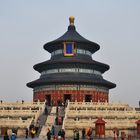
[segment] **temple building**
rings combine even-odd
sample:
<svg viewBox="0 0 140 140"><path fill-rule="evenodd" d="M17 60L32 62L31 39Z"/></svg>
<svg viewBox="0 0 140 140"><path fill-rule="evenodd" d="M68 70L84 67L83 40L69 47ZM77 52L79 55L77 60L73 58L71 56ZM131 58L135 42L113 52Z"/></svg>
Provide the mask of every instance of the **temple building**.
<svg viewBox="0 0 140 140"><path fill-rule="evenodd" d="M38 100L43 101L47 100L48 104L56 105L60 101L65 103L66 99L73 102L76 101L81 102L83 101L88 102L92 101L93 102L109 102L109 89L115 88L117 86L113 83L108 81L103 78L103 73L109 70L109 65L96 61L92 59L92 54L93 54L100 49L100 46L96 43L88 40L81 36L76 30L74 23L74 17L69 17L70 24L66 33L57 39L53 41L49 42L44 45L44 49L50 53L51 53L51 59L40 63L33 66L33 68L41 74L38 80L27 83L27 87L33 88L33 100L36 101Z"/></svg>
<svg viewBox="0 0 140 140"><path fill-rule="evenodd" d="M31 135L31 130L37 128L35 137L43 139L46 139L46 132L48 131L48 127L51 131L53 127L58 132L54 132L57 134L61 128L65 130L65 134L66 138L73 138L75 130L79 132L80 139L82 136L82 130L85 129L86 131L86 138L113 138L113 140L124 139L140 138L140 108L135 108L125 103L113 103L109 102L109 90L117 86L113 83L108 81L103 78L103 73L109 70L109 65L93 60L92 56L100 47L99 45L84 38L77 32L74 23L74 17L69 17L70 24L66 33L59 38L55 40L44 45L44 49L51 53L51 59L41 63L35 65L34 69L42 75L38 79L27 84L28 87L33 88L33 102L17 102L13 103L9 102L0 101L0 136L4 136L7 131L9 136L14 132L19 138L24 137L28 134L27 129ZM91 130L93 136L89 137L87 130ZM62 105L62 102L67 104Z"/></svg>

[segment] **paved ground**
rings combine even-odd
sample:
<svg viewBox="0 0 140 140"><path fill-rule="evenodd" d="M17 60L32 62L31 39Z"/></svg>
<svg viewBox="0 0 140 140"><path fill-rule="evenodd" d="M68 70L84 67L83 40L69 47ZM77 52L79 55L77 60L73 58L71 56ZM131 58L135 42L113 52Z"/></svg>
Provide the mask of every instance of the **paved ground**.
<svg viewBox="0 0 140 140"><path fill-rule="evenodd" d="M35 139L30 138L26 139L27 138L18 138L15 140L46 140L48 139L44 139L34 138ZM102 139L104 138L100 139L95 139L95 138L92 140L113 140L113 138L108 138ZM71 138L66 138L66 140L74 140ZM138 140L140 139L133 138L130 140ZM1 138L0 136L0 140L3 140L2 136ZM80 140L82 140L81 138ZM85 140L87 140L86 138ZM119 140L121 140L120 138ZM126 138L125 140L127 140Z"/></svg>
<svg viewBox="0 0 140 140"><path fill-rule="evenodd" d="M18 138L15 140L46 140L48 139L44 139L34 138L35 139L30 138L26 139L27 138ZM67 138L64 140L74 140L71 138ZM0 140L3 140L2 136L1 138L0 136ZM107 140L113 140L111 139L104 139ZM96 140L100 140L98 139L93 139ZM81 138L80 140L82 140ZM85 140L87 140L86 138ZM103 140L102 138L101 140ZM134 140L134 139L133 138L133 140Z"/></svg>
<svg viewBox="0 0 140 140"><path fill-rule="evenodd" d="M46 140L48 139L44 139L34 138L35 139L30 138L26 139L27 138L18 138L15 140ZM74 140L71 138L67 138L64 140ZM3 140L3 138L0 138L0 140ZM113 140L111 139L105 139L108 140ZM96 140L100 140L98 139L93 139ZM81 138L80 140L82 140ZM87 140L86 138L85 140ZM101 140L103 140L102 138ZM133 140L134 140L134 139L133 138Z"/></svg>
<svg viewBox="0 0 140 140"><path fill-rule="evenodd" d="M44 139L34 138L35 139L29 138L28 139L22 138L18 138L15 140L46 140L48 139ZM67 138L64 140L74 140L71 138ZM3 140L3 138L0 138L0 140ZM105 139L108 140L113 140L111 139ZM98 139L96 139L96 140L100 140ZM85 140L87 140L86 138ZM103 140L102 138L101 140ZM52 140L53 140L53 139L52 138ZM81 138L81 140L82 140L82 139ZM94 140L95 140L95 139L94 139Z"/></svg>

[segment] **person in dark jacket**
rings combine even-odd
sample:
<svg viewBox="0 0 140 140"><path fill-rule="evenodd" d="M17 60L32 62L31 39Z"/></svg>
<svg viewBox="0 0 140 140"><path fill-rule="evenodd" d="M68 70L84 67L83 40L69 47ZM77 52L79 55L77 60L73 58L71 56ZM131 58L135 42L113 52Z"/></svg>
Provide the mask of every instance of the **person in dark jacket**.
<svg viewBox="0 0 140 140"><path fill-rule="evenodd" d="M54 137L55 134L55 129L54 125L52 125L51 132Z"/></svg>
<svg viewBox="0 0 140 140"><path fill-rule="evenodd" d="M73 140L79 140L79 131L76 127L76 129L74 129L73 134Z"/></svg>
<svg viewBox="0 0 140 140"><path fill-rule="evenodd" d="M62 136L61 137L62 133L61 135L61 130L59 130L58 135L58 140L61 140Z"/></svg>
<svg viewBox="0 0 140 140"><path fill-rule="evenodd" d="M61 129L61 136L63 140L65 140L65 133L64 129Z"/></svg>
<svg viewBox="0 0 140 140"><path fill-rule="evenodd" d="M28 128L26 128L25 133L26 140L28 138L28 134L29 134Z"/></svg>
<svg viewBox="0 0 140 140"><path fill-rule="evenodd" d="M48 129L47 136L47 140L51 140L51 132L49 128Z"/></svg>
<svg viewBox="0 0 140 140"><path fill-rule="evenodd" d="M6 131L5 134L3 138L3 140L9 140L9 137Z"/></svg>
<svg viewBox="0 0 140 140"><path fill-rule="evenodd" d="M82 130L82 139L86 139L85 138L86 131L84 127Z"/></svg>

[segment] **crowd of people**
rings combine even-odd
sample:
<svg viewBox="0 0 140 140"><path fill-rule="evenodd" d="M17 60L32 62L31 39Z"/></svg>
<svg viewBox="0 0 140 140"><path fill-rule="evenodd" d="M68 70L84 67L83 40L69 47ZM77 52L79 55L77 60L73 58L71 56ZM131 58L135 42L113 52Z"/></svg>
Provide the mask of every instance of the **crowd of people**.
<svg viewBox="0 0 140 140"><path fill-rule="evenodd" d="M87 137L88 140L91 140L92 136L92 128L91 127L86 129L84 127L81 132L82 132L81 138L84 139ZM73 131L73 140L79 140L80 136L78 127L77 129L76 127Z"/></svg>
<svg viewBox="0 0 140 140"><path fill-rule="evenodd" d="M6 131L3 137L4 140L16 140L16 135L13 131L10 137L7 132L8 131Z"/></svg>
<svg viewBox="0 0 140 140"><path fill-rule="evenodd" d="M47 133L46 136L47 140L51 140L52 137L53 139L54 140L65 140L65 133L64 129L61 129L59 130L57 136L55 132L54 126L53 125L51 131L49 128Z"/></svg>
<svg viewBox="0 0 140 140"><path fill-rule="evenodd" d="M9 135L8 136L7 129L5 129L5 134L4 132L3 140L16 140L17 136L17 131L18 129L17 128L13 128L12 131L13 132Z"/></svg>
<svg viewBox="0 0 140 140"><path fill-rule="evenodd" d="M39 129L40 125L39 127L40 120L38 120L35 125L33 120L28 130L28 128L25 129L25 138L28 139L28 137L34 138L38 133ZM17 129L12 129L12 133L13 134L9 135L8 136L7 129L3 137L4 140L16 140L17 134Z"/></svg>
<svg viewBox="0 0 140 140"><path fill-rule="evenodd" d="M85 139L91 140L92 138L92 131L93 131L91 127L86 129L84 128L82 129L81 134L80 136L79 129L77 128L76 127L73 131L73 140L79 140L80 138ZM52 130L48 129L46 136L46 140L52 140L50 139L57 140L65 140L65 133L64 129L60 129L58 132L58 134L55 133L55 129L53 125L51 129Z"/></svg>

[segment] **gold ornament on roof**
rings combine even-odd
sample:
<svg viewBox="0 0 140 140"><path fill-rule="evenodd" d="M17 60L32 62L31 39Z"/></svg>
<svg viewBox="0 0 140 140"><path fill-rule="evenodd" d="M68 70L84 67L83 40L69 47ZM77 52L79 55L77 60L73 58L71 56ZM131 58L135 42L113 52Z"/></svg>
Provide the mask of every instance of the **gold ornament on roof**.
<svg viewBox="0 0 140 140"><path fill-rule="evenodd" d="M69 19L70 25L74 25L75 16L74 18L74 16L70 16Z"/></svg>

